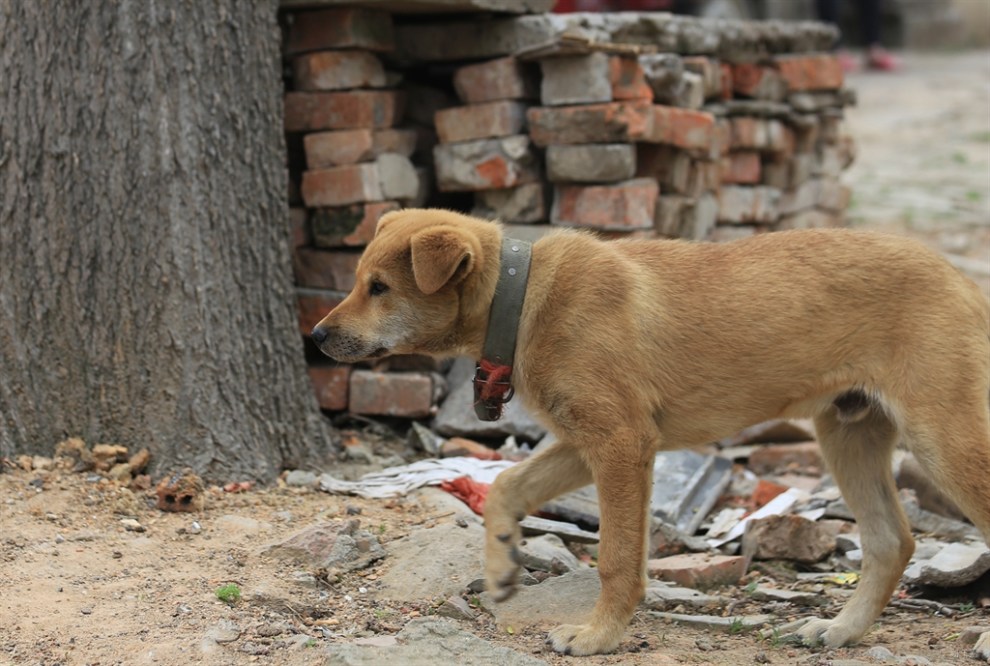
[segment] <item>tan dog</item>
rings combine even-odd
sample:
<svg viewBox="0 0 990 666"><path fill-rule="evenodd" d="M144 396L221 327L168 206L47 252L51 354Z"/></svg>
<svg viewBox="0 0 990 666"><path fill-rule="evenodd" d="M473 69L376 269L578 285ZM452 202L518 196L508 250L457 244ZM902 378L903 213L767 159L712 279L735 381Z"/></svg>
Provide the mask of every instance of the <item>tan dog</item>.
<svg viewBox="0 0 990 666"><path fill-rule="evenodd" d="M557 626L547 639L557 651L581 656L615 650L644 591L647 531L652 465L656 451L705 444L767 419L813 416L824 456L860 526L864 553L861 583L835 619L814 619L798 632L805 641L835 647L854 643L867 632L890 598L915 547L891 475L891 453L899 439L911 449L940 486L990 539L990 307L978 288L937 255L908 239L840 230L778 232L724 244L671 241L603 241L586 232L558 231L535 243L514 361L513 384L528 406L560 439L549 449L502 473L490 490L485 510L487 587L497 600L509 596L516 580L521 518L553 497L595 482L601 507L600 596L587 624ZM324 352L340 361L353 362L395 353L480 356L500 266L502 226L446 211L412 209L385 214L358 265L355 290L315 328L313 338ZM990 659L990 633L977 646Z"/></svg>

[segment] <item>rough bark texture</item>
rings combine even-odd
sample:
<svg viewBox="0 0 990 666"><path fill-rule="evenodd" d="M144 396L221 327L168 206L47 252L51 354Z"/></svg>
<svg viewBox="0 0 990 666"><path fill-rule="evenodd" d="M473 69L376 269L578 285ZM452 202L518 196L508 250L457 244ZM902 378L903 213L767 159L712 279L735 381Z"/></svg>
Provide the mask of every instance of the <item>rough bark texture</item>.
<svg viewBox="0 0 990 666"><path fill-rule="evenodd" d="M221 0L203 3L83 2L26 2L0 0L0 303L0 454L49 452L65 436L151 448L159 473L188 464L213 479L271 478L282 468L322 457L332 446L307 379L291 287L276 2Z"/></svg>

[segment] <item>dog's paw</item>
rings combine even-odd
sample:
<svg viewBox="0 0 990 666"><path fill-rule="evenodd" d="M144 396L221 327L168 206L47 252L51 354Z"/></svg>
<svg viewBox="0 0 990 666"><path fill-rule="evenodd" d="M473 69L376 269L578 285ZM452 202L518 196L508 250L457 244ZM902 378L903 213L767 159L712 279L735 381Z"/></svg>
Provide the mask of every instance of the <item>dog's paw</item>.
<svg viewBox="0 0 990 666"><path fill-rule="evenodd" d="M982 633L978 638L973 648L972 654L977 659L984 660L990 663L990 630L989 630Z"/></svg>
<svg viewBox="0 0 990 666"><path fill-rule="evenodd" d="M614 630L604 629L590 625L562 625L549 632L546 642L555 651L566 655L581 656L611 652L617 647L623 635L623 630Z"/></svg>
<svg viewBox="0 0 990 666"><path fill-rule="evenodd" d="M485 558L486 588L496 602L504 601L513 595L516 589L517 578L521 568L522 559L518 546L521 541L521 531L516 527L502 531L492 531L486 535L486 554Z"/></svg>
<svg viewBox="0 0 990 666"><path fill-rule="evenodd" d="M830 648L837 648L856 643L862 635L862 632L846 624L833 619L812 619L795 632L803 644L810 647L822 646Z"/></svg>

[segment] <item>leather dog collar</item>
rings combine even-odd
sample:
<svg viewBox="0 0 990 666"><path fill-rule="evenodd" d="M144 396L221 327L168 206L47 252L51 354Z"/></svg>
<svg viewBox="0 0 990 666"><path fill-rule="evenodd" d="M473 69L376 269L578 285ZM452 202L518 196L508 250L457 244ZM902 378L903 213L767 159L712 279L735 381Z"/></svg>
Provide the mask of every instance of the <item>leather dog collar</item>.
<svg viewBox="0 0 990 666"><path fill-rule="evenodd" d="M512 397L514 393L511 382L512 368L521 313L525 296L531 258L531 243L504 237L501 251L499 275L490 311L489 320L481 361L477 365L474 381L475 412L480 420L495 421L501 418L504 406Z"/></svg>

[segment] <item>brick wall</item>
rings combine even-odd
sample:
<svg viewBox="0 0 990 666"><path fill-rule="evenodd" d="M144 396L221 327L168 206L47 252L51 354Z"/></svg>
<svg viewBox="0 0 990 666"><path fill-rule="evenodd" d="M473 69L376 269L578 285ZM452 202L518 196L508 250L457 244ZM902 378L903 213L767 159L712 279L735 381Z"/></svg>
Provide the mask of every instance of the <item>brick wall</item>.
<svg viewBox="0 0 990 666"><path fill-rule="evenodd" d="M305 333L352 287L355 264L381 213L405 206L442 206L504 221L516 236L535 239L554 225L587 228L612 236L673 237L721 241L782 229L841 225L850 194L838 177L854 156L852 143L841 131L843 108L854 100L836 58L824 52L836 36L829 27L813 23L708 21L665 14L583 14L449 19L353 8L284 12L286 77L285 111L295 275L298 283L301 332ZM393 359L369 368L336 367L312 353L311 378L324 410L413 418L429 417L447 389L441 367L426 359Z"/></svg>

